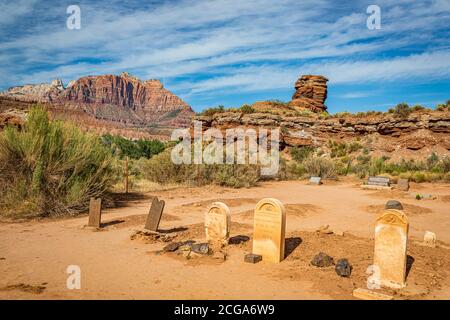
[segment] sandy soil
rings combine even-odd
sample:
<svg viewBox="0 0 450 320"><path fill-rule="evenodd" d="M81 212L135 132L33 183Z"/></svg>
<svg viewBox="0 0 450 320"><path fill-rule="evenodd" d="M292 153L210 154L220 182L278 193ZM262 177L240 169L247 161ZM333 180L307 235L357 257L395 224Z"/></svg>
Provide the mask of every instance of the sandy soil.
<svg viewBox="0 0 450 320"><path fill-rule="evenodd" d="M308 186L305 181L266 182L258 187L238 190L213 186L198 188L181 188L142 195L131 195L120 203L122 207L104 210L102 230L94 230L84 227L88 216L59 220L46 220L15 223L0 222L0 299L246 299L352 299L353 288L366 287L366 270L373 260L373 237L375 217L387 200L396 199L403 203L410 222L410 228L407 288L400 291L381 291L394 295L395 299L450 299L450 184L412 184L410 192L362 190L355 182L327 182L320 186ZM257 202L263 197L274 197L285 203L287 214L286 247L286 259L280 264L259 263L253 264L244 263L243 256L251 251L253 210ZM250 240L225 247L226 260L211 256L188 259L177 253L165 253L160 250L170 241L194 240L198 242L204 241L203 219L206 207L213 201L223 201L232 209L231 237L246 236ZM132 235L143 228L153 194L167 201L159 231L166 235L158 239ZM350 278L338 277L333 267L319 268L309 265L313 256L321 251L333 256L335 260L346 257L354 267ZM78 265L81 269L81 290L69 290L66 285L67 275L66 270L69 265ZM440 242L437 248L421 247L420 242L426 230L435 232ZM434 200L415 200L415 192L434 194ZM315 231L327 224L334 234L323 234Z"/></svg>

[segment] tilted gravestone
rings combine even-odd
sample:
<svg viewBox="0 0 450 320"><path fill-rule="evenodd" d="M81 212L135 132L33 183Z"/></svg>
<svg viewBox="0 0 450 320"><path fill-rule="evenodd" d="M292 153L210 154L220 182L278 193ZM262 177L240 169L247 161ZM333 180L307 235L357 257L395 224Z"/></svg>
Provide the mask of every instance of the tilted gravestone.
<svg viewBox="0 0 450 320"><path fill-rule="evenodd" d="M378 186L382 186L389 187L390 185L390 179L389 177L375 176L369 176L367 185Z"/></svg>
<svg viewBox="0 0 450 320"><path fill-rule="evenodd" d="M151 231L157 231L161 218L165 204L164 200L158 200L158 198L157 197L153 197L150 209L146 221L145 226L144 228Z"/></svg>
<svg viewBox="0 0 450 320"><path fill-rule="evenodd" d="M410 187L409 184L409 179L400 179L402 178L398 179L397 184L397 188L400 190L404 191L408 191Z"/></svg>
<svg viewBox="0 0 450 320"><path fill-rule="evenodd" d="M285 251L285 234L286 218L284 206L279 200L271 198L265 198L258 202L255 209L254 216L253 247L252 253L262 256L263 261L273 262L278 263L284 259Z"/></svg>
<svg viewBox="0 0 450 320"><path fill-rule="evenodd" d="M101 202L102 202L101 198L90 198L89 211L88 227L92 227L99 228L101 225Z"/></svg>
<svg viewBox="0 0 450 320"><path fill-rule="evenodd" d="M321 179L321 177L310 177L308 184L311 185L318 185L322 184Z"/></svg>
<svg viewBox="0 0 450 320"><path fill-rule="evenodd" d="M230 210L226 204L221 202L214 202L209 206L205 216L205 227L206 237L208 242L223 244L227 244L229 236L230 226L231 223Z"/></svg>
<svg viewBox="0 0 450 320"><path fill-rule="evenodd" d="M379 285L397 289L405 287L406 268L407 258L407 248L409 225L407 217L402 210L390 209L386 209L377 219L375 234L374 265L379 278Z"/></svg>

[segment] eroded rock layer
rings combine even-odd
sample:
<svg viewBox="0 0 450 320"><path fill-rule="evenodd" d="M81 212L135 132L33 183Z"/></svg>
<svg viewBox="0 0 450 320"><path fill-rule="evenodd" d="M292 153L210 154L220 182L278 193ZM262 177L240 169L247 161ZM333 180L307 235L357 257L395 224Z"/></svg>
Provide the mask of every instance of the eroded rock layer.
<svg viewBox="0 0 450 320"><path fill-rule="evenodd" d="M324 103L327 97L327 83L328 79L322 76L318 75L303 75L296 81L295 86L296 91L293 96L290 105L296 108L301 109L305 109L310 110L314 112L321 112L326 111L327 108Z"/></svg>

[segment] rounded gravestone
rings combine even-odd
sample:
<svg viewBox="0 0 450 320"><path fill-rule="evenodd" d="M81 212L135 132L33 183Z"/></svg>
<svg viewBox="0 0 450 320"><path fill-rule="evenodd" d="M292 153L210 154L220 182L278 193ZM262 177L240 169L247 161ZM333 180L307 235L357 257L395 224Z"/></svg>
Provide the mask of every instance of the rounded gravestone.
<svg viewBox="0 0 450 320"><path fill-rule="evenodd" d="M230 227L231 221L230 214L230 210L226 204L221 202L214 202L209 206L205 216L205 230L207 241L214 243L227 244L229 236Z"/></svg>
<svg viewBox="0 0 450 320"><path fill-rule="evenodd" d="M285 251L285 238L286 216L284 206L279 200L271 198L265 198L258 202L255 209L254 216L253 247L252 253L254 254L261 255L263 261L278 263L284 259Z"/></svg>
<svg viewBox="0 0 450 320"><path fill-rule="evenodd" d="M399 201L395 200L390 200L386 203L385 208L386 210L389 209L403 210L403 206Z"/></svg>

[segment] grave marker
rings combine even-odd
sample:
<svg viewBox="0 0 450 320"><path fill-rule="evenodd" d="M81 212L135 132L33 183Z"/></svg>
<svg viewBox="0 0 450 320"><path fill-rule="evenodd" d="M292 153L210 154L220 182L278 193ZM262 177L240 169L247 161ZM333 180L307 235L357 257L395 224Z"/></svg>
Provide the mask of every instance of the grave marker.
<svg viewBox="0 0 450 320"><path fill-rule="evenodd" d="M308 184L311 185L318 185L322 184L321 179L321 177L310 177Z"/></svg>
<svg viewBox="0 0 450 320"><path fill-rule="evenodd" d="M258 202L255 209L254 218L253 249L253 254L261 255L264 262L265 261L278 263L284 259L285 249L285 231L286 219L284 206L279 200L271 198L265 198Z"/></svg>
<svg viewBox="0 0 450 320"><path fill-rule="evenodd" d="M90 198L89 211L88 227L92 227L99 228L101 225L101 202L102 202L101 198Z"/></svg>
<svg viewBox="0 0 450 320"><path fill-rule="evenodd" d="M400 190L404 191L408 191L410 187L409 184L409 179L400 179L402 178L398 179L397 184L397 188Z"/></svg>
<svg viewBox="0 0 450 320"><path fill-rule="evenodd" d="M158 200L158 198L157 197L153 197L150 209L146 221L145 226L144 228L151 231L157 231L161 218L165 204L164 200Z"/></svg>
<svg viewBox="0 0 450 320"><path fill-rule="evenodd" d="M369 176L368 181L368 185L376 186L380 186L389 187L390 185L390 179L389 177L377 176Z"/></svg>
<svg viewBox="0 0 450 320"><path fill-rule="evenodd" d="M226 204L221 202L213 202L208 208L207 212L205 216L205 229L207 241L217 243L223 244L227 244L229 236L230 227L231 221L230 214L230 210Z"/></svg>
<svg viewBox="0 0 450 320"><path fill-rule="evenodd" d="M401 210L391 209L387 209L377 218L377 222L375 230L375 240L374 265L379 271L380 283L382 286L399 289L405 287L406 268L407 256L407 246L409 225L407 217Z"/></svg>

